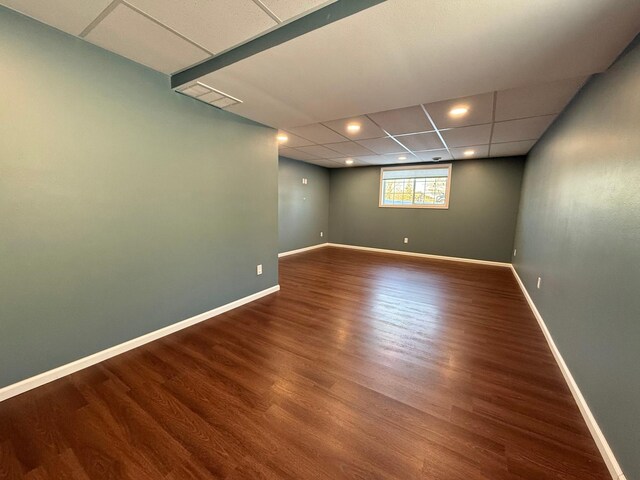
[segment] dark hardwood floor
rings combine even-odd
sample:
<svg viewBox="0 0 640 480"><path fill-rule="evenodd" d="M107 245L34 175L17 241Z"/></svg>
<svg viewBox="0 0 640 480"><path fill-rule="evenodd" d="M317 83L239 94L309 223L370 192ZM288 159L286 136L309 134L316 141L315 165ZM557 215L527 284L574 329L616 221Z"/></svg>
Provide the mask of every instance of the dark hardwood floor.
<svg viewBox="0 0 640 480"><path fill-rule="evenodd" d="M486 480L521 479L611 479L537 324L509 269L330 248L325 248L280 260L281 292L9 400L0 403L0 478L14 479L297 479L399 479Z"/></svg>

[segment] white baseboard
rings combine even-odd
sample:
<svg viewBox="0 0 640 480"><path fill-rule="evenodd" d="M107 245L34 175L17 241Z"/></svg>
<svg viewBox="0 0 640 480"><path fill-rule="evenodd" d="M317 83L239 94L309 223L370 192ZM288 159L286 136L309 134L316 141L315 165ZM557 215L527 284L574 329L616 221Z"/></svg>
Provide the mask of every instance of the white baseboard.
<svg viewBox="0 0 640 480"><path fill-rule="evenodd" d="M510 263L492 261L473 259L461 257L444 256L406 251L393 250L343 244L327 243L328 246L351 249L383 253L396 254L400 255L411 256L434 259L460 262L471 263L486 265L505 267L511 267Z"/></svg>
<svg viewBox="0 0 640 480"><path fill-rule="evenodd" d="M613 480L625 480L625 476L610 447L603 433L599 427L589 407L553 339L543 319L514 267L512 264L511 269L541 329L567 383L574 398L611 475Z"/></svg>
<svg viewBox="0 0 640 480"><path fill-rule="evenodd" d="M276 285L248 296L179 322L141 336L80 359L5 387L0 388L0 402L50 382L138 347L160 338L234 309L280 290L280 286Z"/></svg>
<svg viewBox="0 0 640 480"><path fill-rule="evenodd" d="M325 247L329 245L328 243L323 243L319 244L290 251L279 253L278 256L279 258L304 252L320 248Z"/></svg>

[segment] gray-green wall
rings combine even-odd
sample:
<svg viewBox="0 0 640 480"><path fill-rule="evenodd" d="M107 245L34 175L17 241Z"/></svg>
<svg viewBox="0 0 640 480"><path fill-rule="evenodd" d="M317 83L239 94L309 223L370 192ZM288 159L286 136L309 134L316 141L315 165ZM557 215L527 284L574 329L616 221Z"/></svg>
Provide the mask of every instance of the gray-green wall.
<svg viewBox="0 0 640 480"><path fill-rule="evenodd" d="M591 80L534 148L527 161L517 230L515 266L532 297L585 398L629 479L640 479L640 47L637 40L634 47L605 73ZM536 288L537 276L542 277L541 290Z"/></svg>
<svg viewBox="0 0 640 480"><path fill-rule="evenodd" d="M494 261L509 262L511 258L524 162L524 157L472 160L453 162L449 209L417 209L379 208L380 167L363 167L331 171L330 226L330 242L336 243ZM404 236L409 238L409 244L403 244Z"/></svg>
<svg viewBox="0 0 640 480"><path fill-rule="evenodd" d="M277 147L273 130L172 92L168 77L0 7L0 275L0 387L10 384L277 284ZM264 265L264 275L256 277L256 264Z"/></svg>
<svg viewBox="0 0 640 480"><path fill-rule="evenodd" d="M278 205L279 215L279 252L285 252L328 242L330 177L328 169L283 157L279 157L279 201ZM308 184L301 183L303 178L307 178ZM322 231L324 236L319 236Z"/></svg>

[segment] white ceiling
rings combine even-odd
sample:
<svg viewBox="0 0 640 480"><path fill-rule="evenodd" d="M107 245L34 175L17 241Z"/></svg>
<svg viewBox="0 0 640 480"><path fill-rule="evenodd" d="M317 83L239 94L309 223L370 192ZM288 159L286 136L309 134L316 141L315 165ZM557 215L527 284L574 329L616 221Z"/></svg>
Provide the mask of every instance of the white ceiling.
<svg viewBox="0 0 640 480"><path fill-rule="evenodd" d="M112 0L51 0L47 1L37 0L1 0L0 4L15 10L58 29L74 35L79 35L103 10L109 6Z"/></svg>
<svg viewBox="0 0 640 480"><path fill-rule="evenodd" d="M182 70L248 41L287 22L309 13L336 0L104 0L0 0L0 5L6 6L70 34L83 38L90 42L158 71L169 74Z"/></svg>
<svg viewBox="0 0 640 480"><path fill-rule="evenodd" d="M276 128L288 128L459 97L530 86L535 97L537 85L557 80L587 76L605 70L637 33L640 22L640 0L389 0L204 76L199 80L242 99L244 103L229 110Z"/></svg>
<svg viewBox="0 0 640 480"><path fill-rule="evenodd" d="M162 72L169 72L201 61L208 57L207 52L178 36L147 17L140 14L125 4L119 4L87 33L84 38L90 42ZM161 44L162 48L155 48Z"/></svg>
<svg viewBox="0 0 640 480"><path fill-rule="evenodd" d="M354 165L404 164L425 161L480 158L525 155L584 83L588 77L578 77L539 85L499 91L452 99L291 128L278 133L289 137L280 147L280 155L331 168L345 167L347 159ZM468 110L464 115L452 116L450 111L461 106ZM346 127L351 124L361 125L358 132L350 132Z"/></svg>
<svg viewBox="0 0 640 480"><path fill-rule="evenodd" d="M287 132L288 140L280 154L329 167L343 166L348 158L357 165L430 161L435 157L452 159L526 154L591 73L603 72L638 32L640 21L640 0L389 0L213 72L178 88L182 93ZM2 0L1 4L166 74L176 72L215 56L335 1L333 0ZM454 119L448 114L452 107L463 104L470 107L468 114ZM348 133L345 126L353 121L361 126L359 132ZM463 153L473 149L471 157Z"/></svg>

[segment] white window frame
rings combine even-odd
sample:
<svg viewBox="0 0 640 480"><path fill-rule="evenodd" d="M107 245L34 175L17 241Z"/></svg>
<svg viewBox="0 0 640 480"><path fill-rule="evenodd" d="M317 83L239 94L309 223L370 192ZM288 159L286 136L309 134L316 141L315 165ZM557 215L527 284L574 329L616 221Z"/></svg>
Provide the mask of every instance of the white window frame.
<svg viewBox="0 0 640 480"><path fill-rule="evenodd" d="M379 200L379 208L408 208L412 209L416 208L439 209L448 209L450 201L450 191L452 179L452 164L441 164L427 164L393 167L385 167L381 168L380 173ZM448 169L448 178L445 196L445 203L442 205L417 205L413 204L409 205L393 205L383 204L383 177L385 171L412 170L439 169L446 168Z"/></svg>

